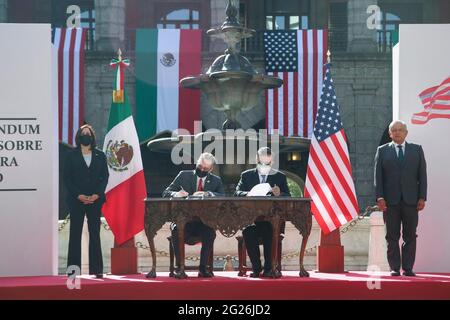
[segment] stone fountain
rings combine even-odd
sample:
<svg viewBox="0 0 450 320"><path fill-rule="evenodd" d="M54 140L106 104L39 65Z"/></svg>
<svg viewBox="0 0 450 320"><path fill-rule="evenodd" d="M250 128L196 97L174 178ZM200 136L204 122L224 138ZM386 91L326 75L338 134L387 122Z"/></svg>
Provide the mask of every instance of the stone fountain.
<svg viewBox="0 0 450 320"><path fill-rule="evenodd" d="M247 111L257 106L259 98L262 92L266 90L280 87L284 83L281 79L263 74L257 72L248 59L240 54L240 44L243 39L249 38L256 34L254 30L246 28L240 25L237 19L237 10L229 0L226 12L227 17L224 23L218 29L211 29L207 31L207 35L221 39L228 45L225 53L216 59L205 74L187 77L181 80L181 86L190 89L199 89L206 95L209 105L215 109L226 113L227 119L224 123L222 129L236 129L241 127L236 118L237 113L241 111Z"/></svg>
<svg viewBox="0 0 450 320"><path fill-rule="evenodd" d="M211 29L206 32L209 36L222 38L227 45L226 51L216 59L205 74L186 77L179 82L185 88L202 91L206 96L208 104L215 109L226 113L227 119L223 124L221 134L214 137L216 143L222 144L224 152L224 162L219 162L215 173L221 176L227 192L232 193L242 171L254 166L254 162L256 152L254 148L255 142L260 146L262 141L273 148L273 136L264 135L248 136L241 134L230 136L225 135L225 130L242 128L235 118L240 111L247 111L257 106L262 93L266 90L282 87L283 80L257 72L248 59L240 54L240 44L242 40L253 36L256 31L241 26L237 19L237 9L229 0L226 12L227 17L224 23L217 29ZM195 162L201 151L208 151L208 136L212 134L207 132L187 136L177 135L162 137L151 140L147 145L152 155L172 153L181 146L184 154L190 158L191 163ZM276 137L277 150L279 155L293 152L306 154L310 143L309 139L298 137ZM245 146L245 161L236 161L243 156L234 151L230 152L227 148L231 142L235 147L244 140ZM296 172L297 176L305 176ZM197 148L198 144L202 148ZM157 194L162 190L158 190Z"/></svg>

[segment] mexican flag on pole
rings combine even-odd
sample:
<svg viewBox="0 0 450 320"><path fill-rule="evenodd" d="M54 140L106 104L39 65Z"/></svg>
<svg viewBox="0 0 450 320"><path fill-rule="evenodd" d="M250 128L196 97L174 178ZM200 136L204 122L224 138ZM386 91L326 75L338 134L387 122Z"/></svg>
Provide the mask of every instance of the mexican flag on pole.
<svg viewBox="0 0 450 320"><path fill-rule="evenodd" d="M110 64L116 71L112 105L110 112L108 130L104 143L104 151L106 155L109 169L109 179L106 191L106 201L102 210L105 217L115 237L115 241L119 246L132 238L144 228L144 200L147 195L139 142L127 95L124 89L124 70L129 64L128 60L122 60L119 52L119 59L114 59Z"/></svg>

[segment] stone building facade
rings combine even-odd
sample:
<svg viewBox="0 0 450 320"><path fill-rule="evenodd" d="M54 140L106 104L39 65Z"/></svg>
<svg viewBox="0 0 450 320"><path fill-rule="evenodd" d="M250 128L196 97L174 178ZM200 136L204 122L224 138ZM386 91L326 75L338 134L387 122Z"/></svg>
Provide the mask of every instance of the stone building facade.
<svg viewBox="0 0 450 320"><path fill-rule="evenodd" d="M333 71L338 99L342 110L344 126L349 140L350 153L357 193L361 208L374 204L373 175L373 160L374 154L392 117L392 61L389 48L395 41L395 31L400 23L441 23L450 21L450 6L447 0L302 0L289 1L260 0L233 0L239 5L241 21L248 27L261 31L265 29L269 18L285 20L297 15L306 28L328 28L330 32L329 42L332 50ZM107 64L119 47L125 49L125 54L133 62L126 74L126 85L133 109L135 107L134 60L134 33L136 28L158 27L162 18L170 12L185 8L198 12L199 17L185 23L204 29L220 25L225 20L226 0L81 0L77 1L27 0L0 0L0 22L45 22L61 28L68 14L62 9L71 4L79 4L83 12L87 10L91 13L85 23L91 28L92 45L86 53L85 68L85 120L96 128L99 141L103 141L108 119L113 75ZM239 114L238 120L244 128L256 127L264 122L265 114L264 99L260 105L251 111ZM203 50L203 70L207 69L218 54L224 50L224 44L219 41L207 39L205 34ZM210 108L207 104L206 99L202 99L201 114L205 128L219 128L224 120L224 115ZM252 46L242 48L245 53L259 71L263 71L263 52L256 39ZM374 4L379 7L382 20L377 30L368 28Z"/></svg>

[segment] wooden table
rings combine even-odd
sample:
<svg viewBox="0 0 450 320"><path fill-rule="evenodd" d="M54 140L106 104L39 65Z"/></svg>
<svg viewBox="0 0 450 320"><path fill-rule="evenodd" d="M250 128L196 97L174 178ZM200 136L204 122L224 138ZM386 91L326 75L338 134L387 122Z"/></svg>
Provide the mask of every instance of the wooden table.
<svg viewBox="0 0 450 320"><path fill-rule="evenodd" d="M272 266L271 277L276 278L281 277L281 273L277 270L277 263L279 232L280 221L290 221L299 231L303 238L299 254L300 278L309 276L303 265L303 260L307 242L311 231L312 223L312 216L310 210L310 198L279 197L216 197L196 198L190 197L185 199L173 198L149 198L145 199L146 209L144 221L146 234L149 244L152 257L152 270L147 274L147 278L156 278L156 254L154 238L163 225L168 222L173 222L177 224L179 236L180 267L175 276L180 279L186 278L185 267L185 253L184 232L185 224L195 217L199 218L203 223L216 230L226 237L233 237L240 230L253 223L257 218L271 222L274 231L272 241Z"/></svg>

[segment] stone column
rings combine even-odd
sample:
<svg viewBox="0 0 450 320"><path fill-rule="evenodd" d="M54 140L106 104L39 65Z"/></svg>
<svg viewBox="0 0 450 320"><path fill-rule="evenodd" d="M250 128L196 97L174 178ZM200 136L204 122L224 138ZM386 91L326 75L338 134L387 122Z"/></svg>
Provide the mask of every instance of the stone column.
<svg viewBox="0 0 450 320"><path fill-rule="evenodd" d="M96 34L95 38L97 51L116 51L119 47L123 48L125 36L125 0L95 0L96 20Z"/></svg>
<svg viewBox="0 0 450 320"><path fill-rule="evenodd" d="M368 29L367 22L372 13L367 13L367 9L369 6L378 4L376 0L348 0L348 43L349 41L348 50L351 52L376 52L377 48L376 42L376 29Z"/></svg>
<svg viewBox="0 0 450 320"><path fill-rule="evenodd" d="M387 247L385 238L386 232L382 212L373 212L370 217L370 233L369 248L368 265L367 270L376 272L377 271L389 271L390 269L387 259Z"/></svg>
<svg viewBox="0 0 450 320"><path fill-rule="evenodd" d="M0 23L6 23L7 21L7 0L0 0Z"/></svg>

